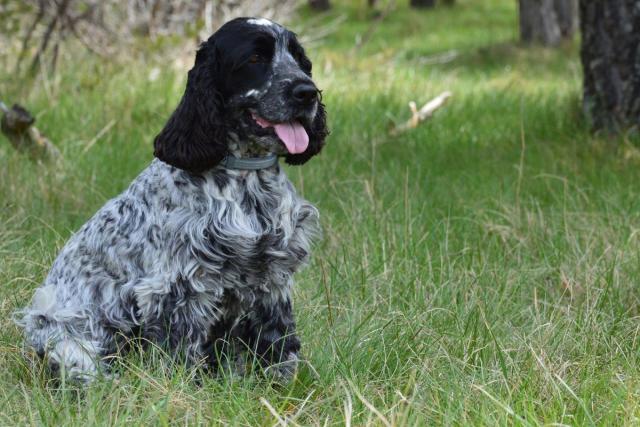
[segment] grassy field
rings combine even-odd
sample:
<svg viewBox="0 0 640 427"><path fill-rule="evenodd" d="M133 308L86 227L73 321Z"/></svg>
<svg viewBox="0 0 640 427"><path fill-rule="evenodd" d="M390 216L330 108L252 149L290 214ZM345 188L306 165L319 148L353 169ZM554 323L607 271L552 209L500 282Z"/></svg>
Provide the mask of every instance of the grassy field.
<svg viewBox="0 0 640 427"><path fill-rule="evenodd" d="M127 356L120 362L118 382L97 382L84 391L51 382L23 348L19 330L11 323L11 312L26 304L66 239L109 198L121 192L152 158L151 142L178 101L185 83L185 72L159 56L108 62L78 51L53 75L44 74L29 88L0 72L0 98L17 99L38 113L38 125L61 147L67 161L57 169L36 165L12 151L3 138L0 144L0 425L180 425L216 422L234 425L431 425L435 424L536 425L631 425L640 423L640 186L640 141L634 136L615 138L591 135L580 109L581 74L577 43L551 50L518 46L514 0L460 0L456 7L416 13L403 3L368 37L371 18L362 1L349 5L338 2L334 11L319 18L304 11L295 28L343 21L331 35L310 45L317 81L323 89L333 132L324 153L304 167L287 169L300 191L320 209L325 237L315 250L313 265L298 276L295 309L307 364L289 387L276 387L256 377L206 379L198 386L191 371L172 365L159 351ZM398 137L387 137L388 125L408 118L407 101L422 103L446 89L454 93L450 103L427 124Z"/></svg>

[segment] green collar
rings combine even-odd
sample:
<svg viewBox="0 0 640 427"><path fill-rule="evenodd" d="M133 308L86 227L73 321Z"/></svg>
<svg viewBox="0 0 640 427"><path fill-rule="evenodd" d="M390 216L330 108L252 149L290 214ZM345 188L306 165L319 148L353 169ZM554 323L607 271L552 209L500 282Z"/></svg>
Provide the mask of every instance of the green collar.
<svg viewBox="0 0 640 427"><path fill-rule="evenodd" d="M264 157L248 158L238 158L231 155L226 156L222 161L220 165L228 169L255 170L265 169L274 166L278 164L278 156L275 154L270 154Z"/></svg>

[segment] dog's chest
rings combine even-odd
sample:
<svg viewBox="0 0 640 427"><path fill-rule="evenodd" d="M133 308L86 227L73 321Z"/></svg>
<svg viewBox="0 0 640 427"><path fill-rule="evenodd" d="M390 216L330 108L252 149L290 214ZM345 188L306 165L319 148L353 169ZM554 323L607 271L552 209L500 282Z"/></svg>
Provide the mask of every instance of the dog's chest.
<svg viewBox="0 0 640 427"><path fill-rule="evenodd" d="M206 177L202 201L206 209L202 242L194 242L194 249L202 271L229 288L234 288L239 285L267 290L272 287L288 286L292 274L308 259L311 241L317 229L318 217L316 209L297 195L294 188L282 172L261 172L235 173Z"/></svg>

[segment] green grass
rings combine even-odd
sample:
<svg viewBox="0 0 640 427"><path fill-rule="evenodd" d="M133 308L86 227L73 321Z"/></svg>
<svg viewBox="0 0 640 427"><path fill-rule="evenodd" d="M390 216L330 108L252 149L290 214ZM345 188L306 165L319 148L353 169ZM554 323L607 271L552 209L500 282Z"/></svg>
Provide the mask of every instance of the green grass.
<svg viewBox="0 0 640 427"><path fill-rule="evenodd" d="M53 76L41 77L30 89L4 76L0 81L1 96L19 100L38 113L38 124L61 148L67 161L57 169L34 164L0 143L0 424L89 425L197 424L217 421L225 424L274 425L280 419L303 425L434 425L639 424L640 415L640 250L639 138L593 136L580 112L581 71L576 43L551 50L518 46L515 2L507 0L461 0L456 7L422 12L410 11L402 1L361 48L353 47L372 22L363 2L340 5L319 19L305 10L296 29L346 18L335 33L311 46L316 78L323 89L333 132L325 151L305 167L287 169L299 190L320 209L325 237L315 250L313 264L299 275L294 304L307 364L289 387L275 387L257 378L206 378L200 385L184 367L175 367L158 351L129 355L120 361L118 382L100 381L84 390L51 382L23 348L20 333L9 318L13 310L26 304L66 239L108 199L122 191L152 158L151 142L180 97L185 73L154 57L106 62L79 51ZM455 93L449 104L425 125L395 138L386 135L390 122L407 119L410 99L422 104L445 89ZM87 144L113 120L115 125L87 151ZM148 77L151 68L160 67L160 78L151 82Z"/></svg>

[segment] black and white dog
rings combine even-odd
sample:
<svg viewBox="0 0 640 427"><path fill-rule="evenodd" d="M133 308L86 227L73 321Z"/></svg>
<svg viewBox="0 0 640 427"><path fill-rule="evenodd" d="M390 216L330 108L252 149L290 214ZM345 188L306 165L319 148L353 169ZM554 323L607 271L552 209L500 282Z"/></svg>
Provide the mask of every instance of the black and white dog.
<svg viewBox="0 0 640 427"><path fill-rule="evenodd" d="M66 243L42 286L36 290L31 305L20 312L18 321L24 328L27 341L53 370L83 381L90 380L131 337L140 337L184 355L188 363L204 363L216 368L233 349L244 348L268 370L287 377L295 372L300 344L296 336L291 297L294 273L308 261L311 241L318 231L318 211L299 196L277 163L280 155L293 166L305 163L320 151L328 133L324 108L311 75L311 63L292 32L267 19L239 18L227 23L198 49L182 100L154 142L156 159L138 176L124 193L108 202Z"/></svg>

